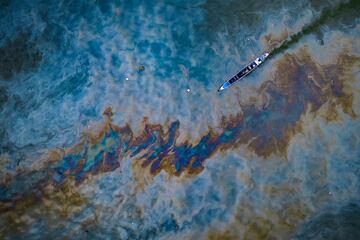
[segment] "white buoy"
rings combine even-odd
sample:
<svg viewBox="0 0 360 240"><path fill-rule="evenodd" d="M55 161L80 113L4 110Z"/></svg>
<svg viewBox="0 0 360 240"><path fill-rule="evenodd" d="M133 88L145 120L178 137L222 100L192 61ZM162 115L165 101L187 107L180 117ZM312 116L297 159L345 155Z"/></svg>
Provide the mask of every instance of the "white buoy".
<svg viewBox="0 0 360 240"><path fill-rule="evenodd" d="M191 92L191 89L189 88L185 91L190 92Z"/></svg>
<svg viewBox="0 0 360 240"><path fill-rule="evenodd" d="M124 79L127 81L130 79L127 77Z"/></svg>

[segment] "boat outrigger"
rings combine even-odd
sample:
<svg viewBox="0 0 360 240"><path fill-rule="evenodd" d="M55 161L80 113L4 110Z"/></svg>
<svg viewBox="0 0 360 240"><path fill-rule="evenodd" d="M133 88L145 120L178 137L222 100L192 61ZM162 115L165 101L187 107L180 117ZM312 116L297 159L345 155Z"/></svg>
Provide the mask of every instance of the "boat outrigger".
<svg viewBox="0 0 360 240"><path fill-rule="evenodd" d="M269 52L265 52L264 54L257 58L239 71L238 73L229 80L222 84L222 85L218 90L219 92L230 87L231 86L241 79L249 74L258 67L261 63L265 61L265 59L269 56Z"/></svg>

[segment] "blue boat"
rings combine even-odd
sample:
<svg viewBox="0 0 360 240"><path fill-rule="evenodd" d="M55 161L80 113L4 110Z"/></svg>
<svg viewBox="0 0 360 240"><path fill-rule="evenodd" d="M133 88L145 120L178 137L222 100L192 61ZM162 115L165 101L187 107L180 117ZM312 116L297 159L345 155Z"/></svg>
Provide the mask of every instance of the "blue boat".
<svg viewBox="0 0 360 240"><path fill-rule="evenodd" d="M257 58L253 61L240 70L238 73L229 80L223 83L221 87L218 89L218 93L219 92L228 88L233 85L244 77L246 76L256 69L260 64L264 62L267 57L269 56L269 52L265 52L264 54Z"/></svg>

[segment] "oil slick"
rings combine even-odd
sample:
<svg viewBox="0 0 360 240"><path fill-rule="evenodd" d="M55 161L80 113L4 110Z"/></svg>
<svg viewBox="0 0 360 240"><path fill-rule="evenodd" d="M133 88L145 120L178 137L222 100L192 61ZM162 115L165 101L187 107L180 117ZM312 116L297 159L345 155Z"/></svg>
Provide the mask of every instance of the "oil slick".
<svg viewBox="0 0 360 240"><path fill-rule="evenodd" d="M202 9L189 8L172 26L170 20L164 24L162 16L173 16L175 9L167 5L160 8L139 4L130 9L120 8L125 28L139 16L135 14L138 9L144 10L141 28L136 34L126 34L120 29L118 38L112 30L109 36L98 39L101 58L90 55L91 64L78 67L91 73L91 89L72 80L70 88L77 92L68 94L64 88L55 105L52 98L40 98L41 108L28 115L26 106L34 104L25 97L21 99L27 105L20 108L23 119L11 109L14 95L27 93L6 83L0 87L0 91L5 93L0 102L7 110L2 113L6 122L21 121L8 127L5 136L1 127L0 135L6 138L2 146L11 146L12 154L0 155L0 238L99 239L113 238L118 239L288 239L297 233L300 239L310 238L303 233L316 231L311 223L327 223L322 214L319 220L313 217L329 205L333 211L352 200L359 201L358 155L359 109L358 81L359 53L356 43L357 29L348 29L344 32L325 29L324 38L325 45L320 46L315 40L306 38L306 44L299 44L273 59L260 76L239 91L239 95L229 93L207 103L207 93L218 84L207 80L219 65L217 79L226 71L225 64L243 56L236 53L254 54L231 47L227 39L203 44L204 48L187 50L191 41L193 17ZM245 28L236 39L261 38L262 29L271 14L263 11L278 3L269 1L260 15L254 12L256 27ZM76 24L77 20L83 21L83 9L79 8L78 18L70 18L72 23L60 22L59 28L68 27L65 35L56 30L54 37L83 34L87 32L85 26ZM219 4L235 14L226 15L227 27L236 15L247 25L246 19L250 15L239 15L235 6L249 6L237 1L228 5ZM36 65L13 73L24 74L41 69L51 54L40 44L38 50L45 53ZM141 51L130 50L139 57L129 65L129 48L123 46L122 40L132 43L139 39L144 40ZM82 36L69 46L77 50L72 56L80 52L86 61L87 55L82 45L76 44L85 41L86 49L89 35ZM61 55L51 62L57 66L68 66L78 61ZM335 218L359 213L358 208L350 207L350 211L339 211L329 217ZM91 4L87 4L93 14L88 20L92 19L100 24L107 16L98 14ZM212 8L209 2L212 13L206 16L209 21L217 18L219 7ZM146 70L134 76L128 69L136 70L139 63L144 64ZM198 64L219 55L226 61ZM48 71L42 70L38 77L46 83L59 78L42 78ZM184 38L175 46L171 45L182 31ZM281 16L289 16L293 5L289 5ZM104 26L111 30L115 21L111 18ZM134 83L132 88L121 91L122 84ZM27 157L17 165L14 158L20 155ZM46 153L33 161L34 151ZM115 6L105 4L100 7L105 12ZM38 80L30 78L29 85L21 85L26 89ZM110 81L108 73L120 71L125 75L111 75ZM285 23L280 29L292 27L292 23ZM54 140L41 139L49 133ZM224 48L215 53L218 42ZM171 69L179 63L184 64L177 70ZM191 76L192 83L181 84ZM305 231L297 231L303 222ZM195 107L190 111L177 111L178 107L186 110ZM165 82L166 76L172 76L171 81ZM177 26L181 31L169 32ZM59 55L59 49L54 48L54 54ZM221 36L221 29L213 32ZM266 45L259 44L259 48L266 49ZM157 62L162 67L153 69ZM170 102L167 97L175 95ZM290 34L286 33L278 42ZM74 69L65 68L71 73Z"/></svg>
<svg viewBox="0 0 360 240"><path fill-rule="evenodd" d="M55 163L50 160L48 165L39 171L20 173L1 186L1 201L6 202L25 197L32 194L45 186L50 182L56 186L61 186L69 177L79 184L87 177L104 172L113 171L120 167L122 159L130 157L134 162L140 162L141 168L148 169L153 176L164 170L171 175L179 176L183 173L192 174L197 174L203 171L206 159L219 152L224 152L243 144L253 153L264 158L274 155L286 156L289 142L293 136L301 131L302 127L301 117L306 113L316 114L329 100L342 107L343 111L352 117L357 117L352 108L352 94L344 91L345 76L351 77L352 71L351 66L358 65L360 58L349 55L343 55L338 57L338 63L324 66L316 65L305 48L295 55L287 54L276 63L277 69L274 79L264 82L258 90L258 95L267 95L268 101L261 110L252 104L243 105L243 113L223 118L220 132L211 129L196 142L187 142L177 143L180 127L180 121L171 122L167 129L161 125L148 123L145 118L142 133L136 137L129 125L120 127L113 123L112 118L113 114L111 108L107 108L103 113L105 122L100 132L85 134L80 143L67 150L64 157ZM335 109L329 109L332 115Z"/></svg>

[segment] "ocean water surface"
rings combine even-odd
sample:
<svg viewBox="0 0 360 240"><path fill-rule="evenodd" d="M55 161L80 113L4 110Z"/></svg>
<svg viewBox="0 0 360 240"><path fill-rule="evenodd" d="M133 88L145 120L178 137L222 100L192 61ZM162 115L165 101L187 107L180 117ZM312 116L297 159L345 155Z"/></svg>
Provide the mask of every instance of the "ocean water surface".
<svg viewBox="0 0 360 240"><path fill-rule="evenodd" d="M0 0L0 239L360 239L360 2L355 0L248 1L238 0L166 0L162 1L84 0ZM220 85L249 62L266 51L271 51L271 57L254 72L226 91L216 92Z"/></svg>

